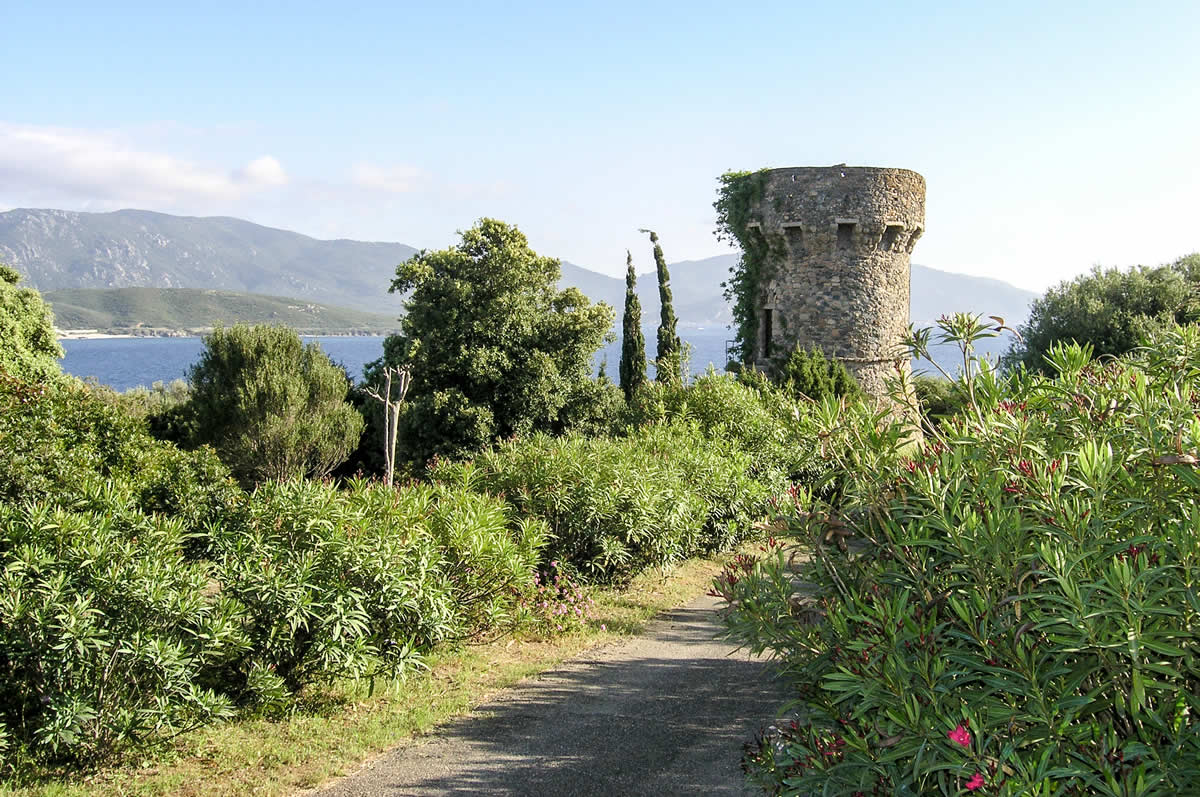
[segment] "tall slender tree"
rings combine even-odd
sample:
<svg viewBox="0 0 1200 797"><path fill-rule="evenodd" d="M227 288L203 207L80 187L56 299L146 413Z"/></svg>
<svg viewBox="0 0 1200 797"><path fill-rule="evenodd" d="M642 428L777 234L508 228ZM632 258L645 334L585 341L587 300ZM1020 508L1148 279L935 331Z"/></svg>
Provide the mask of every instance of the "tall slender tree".
<svg viewBox="0 0 1200 797"><path fill-rule="evenodd" d="M676 384L682 380L682 351L681 342L676 330L677 322L673 307L672 296L669 284L669 274L661 246L657 235L653 230L642 229L649 235L653 248L657 271L661 308L660 324L657 333L656 380L663 383Z"/></svg>
<svg viewBox="0 0 1200 797"><path fill-rule="evenodd" d="M626 294L624 308L621 358L619 369L620 386L627 400L631 398L636 389L646 382L646 367L645 340L641 328L641 310L640 301L636 294L636 276L633 265L631 253L627 250Z"/></svg>

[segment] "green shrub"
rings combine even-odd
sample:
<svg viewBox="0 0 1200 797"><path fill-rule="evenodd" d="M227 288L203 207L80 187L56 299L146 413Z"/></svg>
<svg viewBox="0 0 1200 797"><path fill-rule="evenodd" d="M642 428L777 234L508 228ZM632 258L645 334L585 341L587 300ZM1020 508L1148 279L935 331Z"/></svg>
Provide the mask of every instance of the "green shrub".
<svg viewBox="0 0 1200 797"><path fill-rule="evenodd" d="M294 331L281 327L238 325L228 328L218 328L205 338L205 350L190 372L193 395L186 406L196 443L210 443L244 484L299 476L322 477L345 460L358 444L363 428L363 419L346 400L349 385L344 370L333 364L316 343L305 345Z"/></svg>
<svg viewBox="0 0 1200 797"><path fill-rule="evenodd" d="M276 700L307 685L345 677L361 678L391 675L419 663L421 654L440 641L465 638L510 619L518 592L529 586L543 529L535 523L517 524L517 535L501 501L414 484L401 491L354 481L346 492L321 482L266 482L251 496L245 525L215 530L216 572L224 593L238 599L247 611L246 631L251 647L240 675L260 699Z"/></svg>
<svg viewBox="0 0 1200 797"><path fill-rule="evenodd" d="M0 461L7 463L0 471L0 500L15 503L37 500L69 508L86 497L94 511L135 509L183 520L189 538L195 540L205 524L217 522L236 510L244 496L210 448L186 452L151 438L137 421L91 394L81 383L66 379L35 383L25 382L0 374ZM122 494L106 507L95 504L98 483Z"/></svg>
<svg viewBox="0 0 1200 797"><path fill-rule="evenodd" d="M693 424L648 424L625 438L550 437L543 435L503 443L469 463L438 462L430 472L435 481L504 496L519 517L543 518L549 528L549 540L542 559L561 561L593 581L622 580L647 567L664 565L701 552L725 548L748 535L752 521L766 513L775 485L751 478L752 460L745 452L713 445Z"/></svg>
<svg viewBox="0 0 1200 797"><path fill-rule="evenodd" d="M31 380L51 379L61 373L57 360L63 356L63 351L56 338L51 311L36 290L17 287L22 277L13 269L0 262L0 374L6 373L12 377Z"/></svg>
<svg viewBox="0 0 1200 797"><path fill-rule="evenodd" d="M958 383L944 378L923 374L914 374L912 382L915 396L921 411L924 422L928 425L935 425L946 419L963 411L969 399L962 391Z"/></svg>
<svg viewBox="0 0 1200 797"><path fill-rule="evenodd" d="M11 742L10 756L43 760L90 759L233 714L230 702L210 676L215 670L238 659L245 647L237 605L218 590L205 566L188 563L182 556L184 526L176 521L124 512L71 511L42 505L18 507L0 502L0 723Z"/></svg>
<svg viewBox="0 0 1200 797"><path fill-rule="evenodd" d="M1200 284L1200 253L1180 258L1171 264L1154 267L1137 266L1127 270L1095 267L1091 272L1060 283L1032 302L1028 320L1020 326L1021 336L1004 355L1003 364L1009 368L1022 367L1044 373L1050 373L1046 358L1056 344L1073 342L1090 346L1097 356L1125 354L1139 345L1144 335L1165 323L1184 323L1200 317L1200 305L1197 301Z"/></svg>
<svg viewBox="0 0 1200 797"><path fill-rule="evenodd" d="M577 433L590 436L605 435L612 431L614 424L625 410L625 402L621 388L602 375L600 378L586 380L575 383L569 392L563 406L559 411L557 422L552 425L551 430L554 434Z"/></svg>
<svg viewBox="0 0 1200 797"><path fill-rule="evenodd" d="M806 397L818 402L828 396L855 399L862 396L862 390L840 361L826 358L825 354L818 347L807 351L798 344L786 354L788 355L772 364L771 378L774 383L793 397Z"/></svg>
<svg viewBox="0 0 1200 797"><path fill-rule="evenodd" d="M1007 381L984 369L959 386L973 401L908 458L900 424L882 427L868 415L812 416L826 452L846 483L836 502L814 502L801 495L791 523L812 557L800 574L812 591L798 594L788 555L778 553L725 574L716 587L732 600L731 635L752 649L780 654L797 683L803 715L770 731L748 761L754 780L777 793L955 794L981 789L988 794L1191 794L1200 780L1200 499L1200 426L1196 385L1200 377L1200 329L1167 330L1136 357L1098 365L1078 346L1052 352L1053 380L1019 373Z"/></svg>
<svg viewBox="0 0 1200 797"><path fill-rule="evenodd" d="M460 235L460 242L443 250L419 252L398 267L390 291L408 293L401 333L386 339L383 359L368 369L368 381L377 384L381 366L401 365L410 368L413 380L399 438L402 457L421 467L435 456L469 456L497 439L553 429L573 392L593 373L592 355L601 347L613 323L612 307L592 303L575 288L559 291L560 261L536 254L517 227L486 217Z"/></svg>

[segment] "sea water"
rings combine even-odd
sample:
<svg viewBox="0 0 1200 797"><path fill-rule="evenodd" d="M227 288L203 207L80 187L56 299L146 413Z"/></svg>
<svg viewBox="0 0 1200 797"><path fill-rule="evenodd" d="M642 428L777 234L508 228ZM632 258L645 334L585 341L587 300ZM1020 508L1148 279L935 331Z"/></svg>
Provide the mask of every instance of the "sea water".
<svg viewBox="0 0 1200 797"><path fill-rule="evenodd" d="M82 378L90 377L119 391L187 377L187 372L199 358L204 348L202 338L146 338L73 339L60 341L66 353L62 361L63 371ZM321 336L305 338L306 342L316 342L337 363L342 366L357 380L361 380L364 366L382 356L383 336ZM722 371L727 361L727 345L734 338L731 330L719 328L692 328L680 330L681 339L690 346L690 370L693 375L702 375L710 366ZM615 382L618 378L620 355L620 340L604 345L593 360L598 368L603 365L608 377ZM953 347L940 346L934 356L945 369L952 373L961 366L961 358ZM998 339L982 341L981 351L995 358L1008 344ZM655 329L645 330L648 360L654 359ZM928 363L917 362L913 364L917 370L932 370ZM653 375L652 363L648 369Z"/></svg>

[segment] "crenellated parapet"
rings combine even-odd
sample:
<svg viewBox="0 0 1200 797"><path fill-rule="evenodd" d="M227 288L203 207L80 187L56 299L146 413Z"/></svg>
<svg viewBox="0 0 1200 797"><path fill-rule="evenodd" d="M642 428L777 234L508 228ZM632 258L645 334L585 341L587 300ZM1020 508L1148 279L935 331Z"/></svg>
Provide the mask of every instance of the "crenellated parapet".
<svg viewBox="0 0 1200 797"><path fill-rule="evenodd" d="M920 174L904 169L835 166L776 169L765 172L762 198L752 206L746 233L758 237L770 253L769 268L760 284L757 352L760 363L793 344L820 348L829 356L842 360L868 392L879 397L886 395L885 377L896 372L898 345L907 328L910 292L910 254L924 231L925 180Z"/></svg>

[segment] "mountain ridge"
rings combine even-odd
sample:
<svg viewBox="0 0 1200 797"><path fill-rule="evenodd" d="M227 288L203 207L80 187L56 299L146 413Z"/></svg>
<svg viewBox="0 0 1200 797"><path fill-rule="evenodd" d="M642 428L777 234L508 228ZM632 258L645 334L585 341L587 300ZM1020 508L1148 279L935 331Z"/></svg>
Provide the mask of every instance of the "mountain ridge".
<svg viewBox="0 0 1200 797"><path fill-rule="evenodd" d="M178 332L208 329L216 324L261 323L285 325L302 333L383 334L397 330L400 324L394 315L371 313L291 298L208 289L133 287L129 288L82 288L48 291L42 296L51 306L57 328L64 331L89 329L160 334L165 331Z"/></svg>
<svg viewBox="0 0 1200 797"><path fill-rule="evenodd" d="M84 288L160 288L216 290L265 295L395 316L402 311L402 298L386 293L398 265L418 250L402 243L321 239L228 216L196 217L133 209L94 213L46 209L17 209L0 213L0 260L22 271L30 285L44 292ZM1023 322L1034 294L998 280L946 272L913 264L910 314L915 323L927 323L944 313L966 311L1003 316L1012 324ZM676 315L684 326L708 326L731 323L732 317L720 286L737 260L736 252L669 264ZM620 316L625 290L624 281L563 260L560 286L575 286L595 301L607 301ZM638 276L638 292L647 321L659 313L656 273L650 270Z"/></svg>

